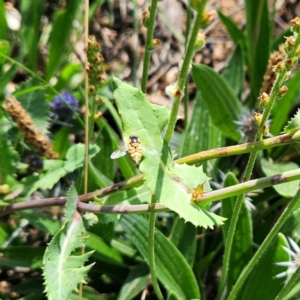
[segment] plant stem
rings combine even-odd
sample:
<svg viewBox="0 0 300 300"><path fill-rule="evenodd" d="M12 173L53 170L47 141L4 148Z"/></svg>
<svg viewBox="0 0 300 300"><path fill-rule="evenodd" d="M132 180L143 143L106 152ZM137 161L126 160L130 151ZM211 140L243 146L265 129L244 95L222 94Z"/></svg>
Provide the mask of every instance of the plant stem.
<svg viewBox="0 0 300 300"><path fill-rule="evenodd" d="M284 223L290 215L295 207L298 203L300 199L300 190L299 188L296 194L290 202L282 214L261 245L252 258L248 264L244 269L238 279L230 293L227 299L228 300L232 300L236 297L238 292L242 286L244 282L252 270L259 259L263 254L266 250L269 245L276 236ZM281 299L283 298L279 298L277 299Z"/></svg>
<svg viewBox="0 0 300 300"><path fill-rule="evenodd" d="M148 24L147 39L146 37L145 53L143 65L143 71L141 85L141 89L145 94L146 92L148 76L148 71L149 67L150 59L152 48L152 44L154 28L155 20L156 19L157 7L158 0L152 0L150 8L150 15Z"/></svg>
<svg viewBox="0 0 300 300"><path fill-rule="evenodd" d="M282 289L276 297L275 300L279 300L284 299L284 298L294 285L296 281L297 281L300 276L300 269L299 266L289 279L283 287Z"/></svg>
<svg viewBox="0 0 300 300"><path fill-rule="evenodd" d="M225 295L224 291L227 291L226 285L227 277L229 268L230 258L234 236L238 219L244 198L244 194L240 194L237 199L233 212L232 218L230 223L225 247L223 263L222 273L219 286L217 299L222 299ZM286 69L278 74L276 78L269 97L269 102L266 108L264 109L261 122L260 122L258 130L254 140L254 142L260 141L263 136L263 129L266 125L270 115L270 113L276 100L279 98L279 89L282 85L285 80L286 80L288 71ZM251 152L245 172L243 177L243 181L248 181L251 177L254 166L258 152L256 149L255 151ZM293 57L297 48L300 42L300 35L298 35L296 39L294 50L289 52L285 61ZM246 275L248 276L250 272Z"/></svg>
<svg viewBox="0 0 300 300"><path fill-rule="evenodd" d="M156 199L152 195L151 204L149 208L150 210L149 218L148 237L148 243L149 259L150 275L151 273L152 284L157 297L159 300L163 300L164 299L159 287L156 274L155 259L154 241L155 227L155 223L156 215L154 210L153 212L153 208L155 208Z"/></svg>
<svg viewBox="0 0 300 300"><path fill-rule="evenodd" d="M192 58L194 54L194 48L197 36L199 31L202 18L202 14L196 12L190 35L187 43L186 50L184 56L177 83L176 88L175 94L170 117L166 131L164 139L165 143L169 145L174 130L177 118L179 107L182 99L184 95L184 87L187 81L189 71Z"/></svg>
<svg viewBox="0 0 300 300"><path fill-rule="evenodd" d="M201 198L201 204L213 202L241 194L276 185L297 180L300 180L300 169L296 169L294 170L285 172L281 174L271 176L253 180L210 192L204 193ZM164 206L157 203L154 208L148 204L136 205L97 205L87 204L83 202L92 199L90 195L96 193L94 192L79 196L78 210L83 211L87 211L96 213L117 214L135 214L148 213L151 211L160 212L169 211L169 209ZM31 201L11 204L0 208L0 216L8 214L14 211L52 206L64 206L66 202L66 197L60 197L58 198L47 198L40 200ZM103 196L117 190L114 185L97 191L99 196ZM139 181L143 176L139 175L135 176Z"/></svg>

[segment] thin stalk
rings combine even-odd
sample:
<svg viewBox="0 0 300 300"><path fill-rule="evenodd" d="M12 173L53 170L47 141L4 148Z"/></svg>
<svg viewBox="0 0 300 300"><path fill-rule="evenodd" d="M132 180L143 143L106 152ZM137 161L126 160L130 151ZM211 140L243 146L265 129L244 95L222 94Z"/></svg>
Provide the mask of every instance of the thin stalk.
<svg viewBox="0 0 300 300"><path fill-rule="evenodd" d="M285 295L286 296L300 276L300 268L299 266L289 279L283 287L282 289L276 297L275 300L279 300L284 299Z"/></svg>
<svg viewBox="0 0 300 300"><path fill-rule="evenodd" d="M84 193L87 193L88 181L88 171L89 157L88 153L89 143L89 87L88 74L89 73L85 72L85 104L86 108L85 117L85 147L84 168ZM85 15L84 19L85 27L85 48L86 50L88 46L89 24L89 0L85 0ZM79 292L78 299L81 300L82 298L83 290L83 286L82 281L79 285ZM88 59L86 55L85 60L85 70L89 69L88 68ZM85 246L83 245L81 249L82 256L85 252ZM85 236L85 233L82 235Z"/></svg>
<svg viewBox="0 0 300 300"><path fill-rule="evenodd" d="M300 169L296 169L294 170L275 175L258 179L252 180L232 186L209 192L204 193L201 197L200 204L204 204L226 199L241 194L276 185L293 181L300 179ZM148 213L152 211L157 212L170 211L166 207L158 203L155 204L155 208L151 205L146 204L138 205L96 205L84 203L84 201L92 200L91 193L79 195L79 201L77 205L78 210L97 213L114 214L135 214ZM64 206L66 202L66 197L60 197L56 198L47 198L39 200L17 203L1 207L0 208L0 216L1 216L20 210L45 207L54 206ZM97 191L99 196L105 196L113 190L118 190L117 186L115 185ZM143 177L139 176L138 180ZM95 192L93 194L95 197Z"/></svg>
<svg viewBox="0 0 300 300"><path fill-rule="evenodd" d="M179 107L184 93L184 86L185 86L190 67L190 65L194 52L194 48L197 36L199 31L202 18L202 14L196 12L190 35L187 43L186 50L184 56L177 83L176 88L174 100L168 125L164 139L165 143L169 144L176 124Z"/></svg>
<svg viewBox="0 0 300 300"><path fill-rule="evenodd" d="M154 238L155 230L155 222L156 216L155 212L151 209L156 207L155 206L156 200L154 196L152 196L151 204L149 208L150 208L151 211L149 215L148 239L149 262L149 264L152 283L152 284L157 297L159 300L163 300L164 298L160 290L158 283L156 274L155 257L154 242L155 242Z"/></svg>
<svg viewBox="0 0 300 300"><path fill-rule="evenodd" d="M238 292L241 288L244 282L247 278L257 262L266 250L269 245L276 236L284 223L290 215L295 207L298 203L300 199L300 190L299 188L296 194L290 202L265 239L252 258L248 264L244 269L238 279L230 293L227 300L232 300L236 297ZM282 299L281 297L277 299Z"/></svg>
<svg viewBox="0 0 300 300"><path fill-rule="evenodd" d="M187 75L184 91L184 129L187 129L188 121L188 106L189 102L188 83L188 77ZM190 4L191 3L188 3L187 12L186 26L185 41L185 47L187 44L188 38L190 30L190 26L192 14L192 10Z"/></svg>
<svg viewBox="0 0 300 300"><path fill-rule="evenodd" d="M133 29L132 48L133 59L132 68L132 76L133 86L136 86L137 84L137 54L138 36L138 24L137 9L137 5L136 0L132 0L133 6Z"/></svg>
<svg viewBox="0 0 300 300"><path fill-rule="evenodd" d="M226 241L224 253L222 273L219 286L217 299L222 299L225 297L225 293L227 289L225 288L226 284L229 267L230 260L230 256L235 232L238 219L244 198L244 194L240 194L237 198L233 213L229 227L228 234ZM283 83L286 79L287 71L285 70L278 74L275 81L271 91L268 106L264 109L261 122L260 122L258 130L254 140L256 142L261 140L263 136L263 129L266 125L270 115L272 109L275 102L279 98L278 92ZM243 177L243 181L248 181L251 177L251 176L257 156L258 150L251 152L245 172ZM298 46L295 46L293 51L289 52L286 60L293 57ZM296 39L295 45L299 45L300 41L300 35L298 35Z"/></svg>
<svg viewBox="0 0 300 300"><path fill-rule="evenodd" d="M148 77L148 71L150 62L150 58L152 49L153 34L154 30L155 18L156 20L157 6L158 0L152 0L150 8L150 16L148 22L148 29L147 33L145 49L145 53L143 65L143 71L141 85L141 89L145 94L146 92L147 83Z"/></svg>

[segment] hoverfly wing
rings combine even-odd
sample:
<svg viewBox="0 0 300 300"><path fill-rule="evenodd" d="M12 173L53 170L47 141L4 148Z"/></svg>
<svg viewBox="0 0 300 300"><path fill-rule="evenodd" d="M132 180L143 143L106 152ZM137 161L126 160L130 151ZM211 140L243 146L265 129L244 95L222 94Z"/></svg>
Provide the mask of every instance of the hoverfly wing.
<svg viewBox="0 0 300 300"><path fill-rule="evenodd" d="M122 147L112 153L110 157L112 158L110 159L116 159L123 156L127 153L127 149L126 147Z"/></svg>

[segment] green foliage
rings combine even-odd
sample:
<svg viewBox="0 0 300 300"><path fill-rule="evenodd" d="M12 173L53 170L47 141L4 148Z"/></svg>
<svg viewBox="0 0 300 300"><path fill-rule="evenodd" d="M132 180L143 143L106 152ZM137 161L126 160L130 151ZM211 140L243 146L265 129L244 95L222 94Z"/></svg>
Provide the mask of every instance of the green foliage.
<svg viewBox="0 0 300 300"><path fill-rule="evenodd" d="M197 88L200 91L209 111L214 123L224 135L236 141L240 139L240 135L237 130L238 128L234 121L240 120L241 110L241 105L234 92L224 79L210 68L204 65L194 65L192 71Z"/></svg>
<svg viewBox="0 0 300 300"><path fill-rule="evenodd" d="M155 249L157 265L157 275L160 281L166 286L167 290L175 293L178 298L185 299L200 299L198 288L194 276L190 267L187 263L184 258L171 242L162 234L158 230L155 234ZM132 240L146 261L148 261L147 236L148 224L141 216L123 216L120 221L127 234L131 236Z"/></svg>
<svg viewBox="0 0 300 300"><path fill-rule="evenodd" d="M72 255L72 253L75 249L84 246L84 240L83 236L85 230L81 216L76 210L78 198L75 188L71 187L68 197L66 209L66 221L61 229L56 233L46 250L43 258L45 283L46 287L45 291L47 295L48 299L67 299L70 294L76 287L79 282L84 283L85 282L84 278L92 265L84 267L82 265L90 256L93 252L89 252L79 256L77 255Z"/></svg>
<svg viewBox="0 0 300 300"><path fill-rule="evenodd" d="M207 55L195 51L194 40L199 32L199 24L209 23L212 14L201 11L187 18L185 51L179 68L178 83L174 82L167 88L173 99L171 112L166 106L150 104L145 94L165 86L163 53L170 44L168 55L183 48L182 42L175 41L177 36L184 37L176 23L172 26L163 7L159 7L161 18L155 18L157 0L150 6L151 19L146 20L148 37L137 25L142 23L137 13L138 2L128 3L126 20L123 16L124 6L120 7L122 18L116 18L120 2L97 0L90 4L89 17L93 33L103 49L104 61L99 73L107 72L106 82L85 100L83 34L85 30L83 1L16 1L15 6L22 16L20 29L11 29L5 17L10 8L0 1L0 103L12 94L20 101L37 127L53 141L53 150L60 155L58 159L39 158L37 151L24 142L22 133L0 107L0 274L15 274L5 279L21 299L45 299L44 290L49 299L78 299L78 283L84 283L82 299L115 299L160 298L156 292L160 287L163 299L275 299L288 278L273 279L287 268L274 264L293 260L282 247L289 247L285 237L290 237L300 246L299 157L293 148L300 149L295 140L299 135L299 112L295 113L299 100L300 71L282 72L280 82L270 94L270 99L276 99L264 128L267 137L256 137L257 143L242 144L245 137L249 143L253 141L261 115L250 116L253 112L265 114L258 99L270 52L286 41L291 29L274 28L276 12L265 1L245 1L245 19L243 24L236 24L233 17L218 10L218 15L234 45L225 62L212 61L213 68L200 64L192 64L192 56ZM69 93L78 101L77 115L53 118L48 106L58 94ZM141 142L142 158L137 166L128 153L116 160L111 160L111 154L123 145L128 148L131 134L136 134ZM257 191L259 182L264 182L266 189L247 194L246 202L240 196L242 187ZM162 62L157 73L147 71L151 57ZM299 284L295 283L285 299L299 299ZM174 39L165 39L163 23L166 19L174 34ZM156 27L162 36L159 47L153 47L152 38L156 37ZM280 99L276 94L284 82L289 91ZM117 73L138 87L140 80L142 90L117 79ZM12 294L0 290L0 299L12 299ZM184 93L186 98L183 113L178 111ZM209 47L214 51L219 42L207 40ZM89 124L84 124L84 115L88 105ZM143 77L139 78L138 63L144 66ZM85 167L85 141L88 145L88 162ZM123 57L132 57L136 60L124 65ZM137 36L140 47L129 45L127 41L135 41ZM191 156L196 165L187 165L187 156ZM144 62L138 61L143 55L136 49L145 50ZM203 0L198 3L204 8L209 1ZM249 196L255 207L249 210ZM191 69L194 83L187 76ZM260 177L276 175L272 180ZM244 152L251 153L250 164L247 156ZM87 253L81 254L81 247L85 247ZM188 14L193 11L188 2ZM178 115L185 115L183 123ZM277 186L278 181L289 181ZM108 32L117 33L115 38ZM177 151L180 161L176 162ZM135 25L130 25L131 17Z"/></svg>
<svg viewBox="0 0 300 300"><path fill-rule="evenodd" d="M127 85L114 78L114 82L117 87L114 94L119 111L122 118L123 132L124 141L129 141L129 137L134 133L138 135L141 143L145 147L162 154L160 155L152 155L144 151L143 154L144 158L140 165L140 169L151 192L158 199L160 203L174 211L186 221L189 221L196 226L210 227L211 229L215 224L220 225L224 219L197 206L192 200L191 194L198 185L203 185L203 190L209 191L208 178L203 172L201 168L185 165L179 165L173 164L173 155L169 147L163 143L161 136L161 132L168 120L168 111L166 107L162 107L152 104L148 101L140 90Z"/></svg>

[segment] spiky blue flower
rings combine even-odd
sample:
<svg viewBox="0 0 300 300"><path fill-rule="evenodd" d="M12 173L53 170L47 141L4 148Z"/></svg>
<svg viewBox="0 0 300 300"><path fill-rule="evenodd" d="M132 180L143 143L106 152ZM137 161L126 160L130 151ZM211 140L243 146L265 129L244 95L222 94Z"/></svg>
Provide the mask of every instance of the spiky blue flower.
<svg viewBox="0 0 300 300"><path fill-rule="evenodd" d="M65 119L69 117L74 117L74 113L73 113L72 109L77 112L78 110L78 102L75 98L71 93L63 93L59 96L55 96L52 102L49 103L50 108L51 106L52 112L51 116L52 116L59 119Z"/></svg>

